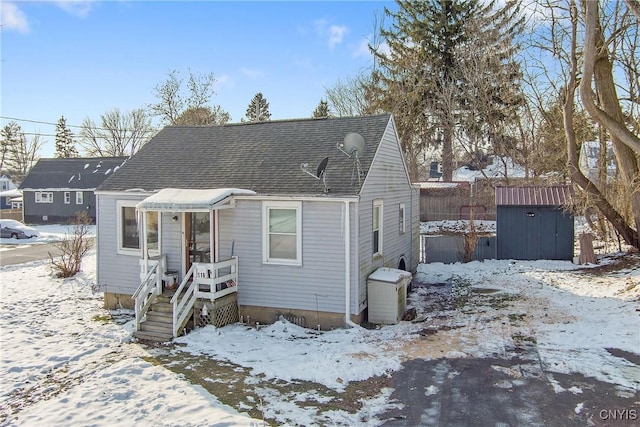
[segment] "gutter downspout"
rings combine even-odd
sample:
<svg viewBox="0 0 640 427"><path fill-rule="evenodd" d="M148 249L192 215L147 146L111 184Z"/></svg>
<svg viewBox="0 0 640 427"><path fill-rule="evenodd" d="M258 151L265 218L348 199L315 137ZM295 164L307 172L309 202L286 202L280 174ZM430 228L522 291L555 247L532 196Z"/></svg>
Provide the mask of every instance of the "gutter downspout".
<svg viewBox="0 0 640 427"><path fill-rule="evenodd" d="M345 225L344 229L345 239L345 307L345 326L357 327L361 326L351 320L350 305L351 291L350 293L351 283L350 278L351 274L350 259L350 222L349 201L345 201Z"/></svg>

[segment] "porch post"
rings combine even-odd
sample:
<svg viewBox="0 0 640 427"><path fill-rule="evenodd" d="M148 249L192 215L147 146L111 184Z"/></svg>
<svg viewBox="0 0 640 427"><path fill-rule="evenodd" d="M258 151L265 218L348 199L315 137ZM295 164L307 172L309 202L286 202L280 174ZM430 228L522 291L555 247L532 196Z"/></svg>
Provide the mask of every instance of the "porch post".
<svg viewBox="0 0 640 427"><path fill-rule="evenodd" d="M216 212L213 208L209 212L209 225L210 223L209 232L209 249L210 261L212 264L218 261L218 252L216 246L215 247L216 241L216 236L218 232L217 228L218 224L216 222Z"/></svg>

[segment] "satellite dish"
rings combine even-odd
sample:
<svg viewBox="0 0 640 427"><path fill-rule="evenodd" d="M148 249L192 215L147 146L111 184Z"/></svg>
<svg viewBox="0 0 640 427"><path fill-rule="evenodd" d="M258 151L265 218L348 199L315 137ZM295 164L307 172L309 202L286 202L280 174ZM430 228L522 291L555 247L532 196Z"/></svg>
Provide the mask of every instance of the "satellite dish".
<svg viewBox="0 0 640 427"><path fill-rule="evenodd" d="M326 180L326 170L329 158L325 156L320 162L316 170L315 174L309 171L309 163L306 162L301 164L301 170L305 173L311 176L316 179L321 181L324 187L324 192L327 193L330 191L327 185Z"/></svg>
<svg viewBox="0 0 640 427"><path fill-rule="evenodd" d="M316 177L320 180L323 176L325 172L328 162L329 158L327 157L325 157L319 164L317 168Z"/></svg>
<svg viewBox="0 0 640 427"><path fill-rule="evenodd" d="M348 155L353 156L359 157L364 152L365 146L365 141L363 136L356 132L352 132L345 135L343 146L345 151Z"/></svg>

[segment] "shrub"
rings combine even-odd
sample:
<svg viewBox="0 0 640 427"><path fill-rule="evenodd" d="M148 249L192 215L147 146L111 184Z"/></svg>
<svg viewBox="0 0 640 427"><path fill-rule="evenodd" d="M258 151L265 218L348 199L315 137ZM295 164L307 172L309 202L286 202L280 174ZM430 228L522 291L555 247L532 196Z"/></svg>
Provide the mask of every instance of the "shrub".
<svg viewBox="0 0 640 427"><path fill-rule="evenodd" d="M73 233L70 237L55 244L55 247L61 251L61 255L55 257L49 252L52 267L58 278L64 278L73 276L80 271L82 260L88 251L93 248L93 240L87 237L91 223L91 219L86 212L83 211L78 213L71 223L73 227Z"/></svg>

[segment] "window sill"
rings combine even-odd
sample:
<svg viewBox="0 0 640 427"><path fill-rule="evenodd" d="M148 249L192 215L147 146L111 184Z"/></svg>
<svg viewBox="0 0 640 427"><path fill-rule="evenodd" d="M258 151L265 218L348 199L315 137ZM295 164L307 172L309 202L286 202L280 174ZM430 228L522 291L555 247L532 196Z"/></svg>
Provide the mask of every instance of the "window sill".
<svg viewBox="0 0 640 427"><path fill-rule="evenodd" d="M139 249L135 249L119 248L116 252L120 255L135 256L139 257L141 256L141 252Z"/></svg>

